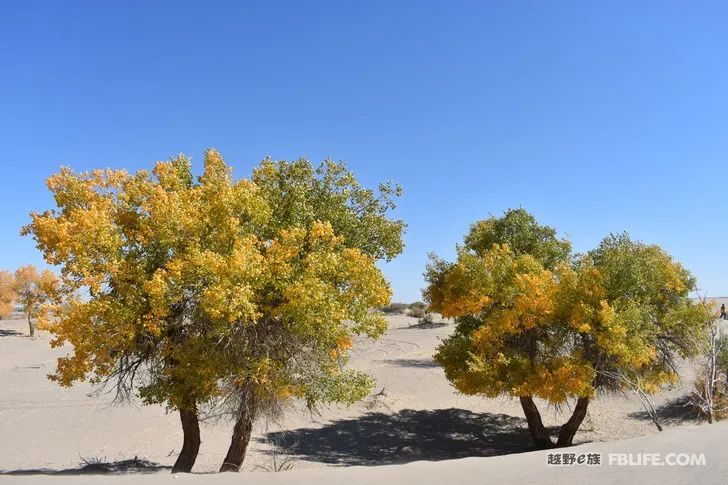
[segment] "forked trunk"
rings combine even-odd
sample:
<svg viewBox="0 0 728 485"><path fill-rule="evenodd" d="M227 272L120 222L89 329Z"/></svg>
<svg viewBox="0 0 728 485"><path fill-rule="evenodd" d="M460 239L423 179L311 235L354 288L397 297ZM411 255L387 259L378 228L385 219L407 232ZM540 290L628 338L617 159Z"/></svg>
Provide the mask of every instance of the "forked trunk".
<svg viewBox="0 0 728 485"><path fill-rule="evenodd" d="M180 410L180 415L183 432L183 445L179 455L172 469L172 473L190 473L196 460L199 451L200 443L200 432L196 406L194 403L190 409Z"/></svg>
<svg viewBox="0 0 728 485"><path fill-rule="evenodd" d="M529 430L531 434L535 444L538 449L544 449L553 448L554 445L546 429L543 424L539 411L531 396L520 396L520 401L527 420Z"/></svg>
<svg viewBox="0 0 728 485"><path fill-rule="evenodd" d="M224 461L220 468L220 472L238 472L242 466L251 436L253 422L255 421L257 408L257 402L254 387L251 381L246 381L241 390L239 407L237 413L237 417L228 451Z"/></svg>
<svg viewBox="0 0 728 485"><path fill-rule="evenodd" d="M589 398L585 397L579 397L571 417L561 428L559 434L556 446L561 447L571 446L573 443L573 439L581 424L585 418L589 402Z"/></svg>

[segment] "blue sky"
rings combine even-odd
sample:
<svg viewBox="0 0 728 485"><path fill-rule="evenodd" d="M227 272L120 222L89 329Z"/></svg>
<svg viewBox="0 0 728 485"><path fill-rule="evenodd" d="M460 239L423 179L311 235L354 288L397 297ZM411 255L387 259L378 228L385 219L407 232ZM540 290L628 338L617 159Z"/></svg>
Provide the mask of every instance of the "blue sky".
<svg viewBox="0 0 728 485"><path fill-rule="evenodd" d="M345 160L366 185L393 178L406 189L396 214L408 222L405 253L384 268L399 300L418 300L429 250L449 258L471 222L519 205L568 236L580 252L595 246L607 233L627 230L637 239L662 245L697 275L701 288L711 296L728 295L728 212L728 7L725 3L652 1L568 2L357 2L353 1L259 2L13 2L0 0L0 250L0 269L43 262L32 241L17 235L29 212L53 207L43 181L63 163L79 170L101 167L139 169L183 151L199 164L204 148L216 146L243 177L264 157Z"/></svg>

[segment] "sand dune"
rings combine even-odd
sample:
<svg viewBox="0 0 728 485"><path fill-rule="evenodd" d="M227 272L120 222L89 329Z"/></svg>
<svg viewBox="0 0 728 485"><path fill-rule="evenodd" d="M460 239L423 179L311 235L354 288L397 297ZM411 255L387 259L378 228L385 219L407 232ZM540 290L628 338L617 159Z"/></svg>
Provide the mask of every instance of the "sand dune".
<svg viewBox="0 0 728 485"><path fill-rule="evenodd" d="M396 482L458 483L490 481L488 477L503 476L522 483L544 483L543 479L556 481L564 474L614 482L633 473L664 477L665 483L687 483L707 473L716 478L724 476L725 437L728 430L724 425L693 427L698 421L682 405L690 384L690 366L684 366L685 381L657 397L657 403L667 418L667 431L659 435L635 399L621 396L604 397L594 402L576 441L584 444L576 449L610 452L707 452L708 466L681 468L589 467L547 468L544 452L527 453L532 447L518 401L504 398L492 399L459 395L449 385L431 357L439 340L453 329L448 324L423 328L413 327L414 318L391 316L389 332L377 342L363 340L356 342L351 366L369 371L378 379L376 389L368 399L350 408L330 408L315 416L300 410L277 423L258 423L244 470L255 473L255 483L290 483L303 481L371 483ZM149 475L134 473L132 482L171 479L168 471L182 442L177 415L157 406L111 405L111 397L84 384L65 390L44 378L55 366L55 358L69 349L49 349L49 335L41 331L35 339L26 338L27 326L23 321L4 321L0 323L0 468L2 481L95 481L82 472L106 470L160 472ZM204 424L202 448L194 471L202 473L216 471L229 443L231 424L226 422L211 422ZM550 408L539 402L547 426L562 424L568 411ZM184 481L202 480L206 483L241 481L240 475L179 477ZM130 475L104 477L113 481L130 480ZM292 468L284 473L263 473L276 468ZM648 435L653 436L625 441L612 441Z"/></svg>

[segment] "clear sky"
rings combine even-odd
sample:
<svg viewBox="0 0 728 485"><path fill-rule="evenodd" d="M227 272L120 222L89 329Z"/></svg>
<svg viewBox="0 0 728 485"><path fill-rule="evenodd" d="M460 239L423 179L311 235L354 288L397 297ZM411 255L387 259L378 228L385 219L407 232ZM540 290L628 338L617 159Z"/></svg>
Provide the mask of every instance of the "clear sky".
<svg viewBox="0 0 728 485"><path fill-rule="evenodd" d="M607 233L628 230L635 238L661 245L697 275L701 288L711 296L728 295L728 27L728 5L724 2L613 1L369 2L348 1L234 2L197 1L53 2L0 0L0 268L11 269L25 263L43 263L31 240L17 236L30 211L53 207L43 181L63 163L78 170L107 167L135 170L184 151L199 165L205 147L216 146L243 177L266 155L279 159L344 159L366 185L392 178L406 189L396 214L408 222L405 253L384 268L399 300L418 300L428 251L450 258L471 222L519 205L570 237L578 251L592 249Z"/></svg>

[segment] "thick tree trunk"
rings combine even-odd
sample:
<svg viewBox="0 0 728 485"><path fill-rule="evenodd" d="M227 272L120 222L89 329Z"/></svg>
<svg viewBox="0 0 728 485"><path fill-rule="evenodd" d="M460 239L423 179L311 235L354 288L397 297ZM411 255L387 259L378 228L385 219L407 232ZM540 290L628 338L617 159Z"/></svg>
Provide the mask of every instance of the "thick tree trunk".
<svg viewBox="0 0 728 485"><path fill-rule="evenodd" d="M35 331L35 326L31 318L30 314L29 313L27 317L29 328L29 335L30 337L34 337Z"/></svg>
<svg viewBox="0 0 728 485"><path fill-rule="evenodd" d="M238 472L242 466L251 435L253 421L251 415L245 409L239 414L235 424L230 446L224 461L219 472Z"/></svg>
<svg viewBox="0 0 728 485"><path fill-rule="evenodd" d="M589 402L589 398L585 397L579 397L571 417L561 428L559 434L556 446L561 447L571 446L575 435L584 419L585 418Z"/></svg>
<svg viewBox="0 0 728 485"><path fill-rule="evenodd" d="M250 381L246 381L240 390L240 403L237 413L237 417L228 451L224 461L220 468L220 472L238 472L242 466L251 436L253 422L255 421L257 410L257 402L254 387Z"/></svg>
<svg viewBox="0 0 728 485"><path fill-rule="evenodd" d="M554 445L547 431L542 422L540 414L531 396L520 396L520 401L528 423L528 427L537 448L544 449L553 448Z"/></svg>
<svg viewBox="0 0 728 485"><path fill-rule="evenodd" d="M183 446L177 459L172 469L172 473L190 473L196 460L199 451L200 443L200 432L196 406L193 404L192 408L185 410L180 410L180 415L183 432Z"/></svg>

